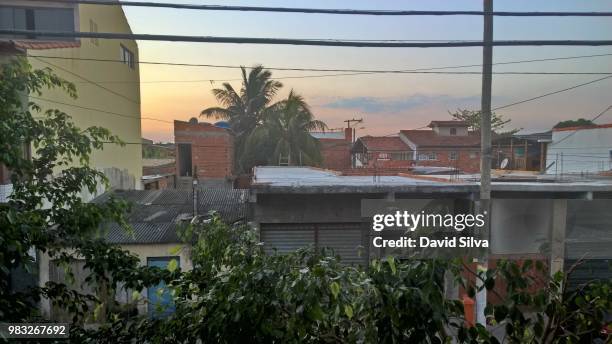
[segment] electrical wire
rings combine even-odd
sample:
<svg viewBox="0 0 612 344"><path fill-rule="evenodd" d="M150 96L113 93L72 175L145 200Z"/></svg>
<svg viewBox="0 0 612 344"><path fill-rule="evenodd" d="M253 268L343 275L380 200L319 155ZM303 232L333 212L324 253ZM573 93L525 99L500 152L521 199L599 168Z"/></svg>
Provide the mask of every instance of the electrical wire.
<svg viewBox="0 0 612 344"><path fill-rule="evenodd" d="M416 15L441 16L458 15L481 16L485 15L504 16L531 17L566 17L570 16L599 17L612 16L612 12L579 12L575 11L569 12L528 12L494 11L489 13L484 11L439 11L407 10L369 10L347 9L300 8L249 6L204 5L196 4L186 4L134 1L83 0L21 0L29 2L44 2L66 4L80 4L99 5L122 6L147 7L197 10L230 11L263 12L297 13L314 14L357 15L392 16L411 16Z"/></svg>
<svg viewBox="0 0 612 344"><path fill-rule="evenodd" d="M351 47L356 48L443 48L498 46L512 47L517 46L612 46L612 40L502 40L489 42L475 41L455 42L451 41L439 42L383 42L379 41L371 42L343 40L323 40L279 38L237 37L203 36L172 35L154 34L113 33L109 32L82 32L78 31L68 32L0 29L0 35L22 36L29 37L76 38L88 38L173 42L208 43L241 44L291 45L300 46Z"/></svg>
<svg viewBox="0 0 612 344"><path fill-rule="evenodd" d="M273 71L327 72L346 73L362 73L366 74L373 73L407 73L414 72L464 68L475 67L482 67L482 64L471 64L467 65L460 65L403 69L380 70L372 69L336 69L314 68L284 67L265 67L265 69ZM580 55L560 57L520 60L500 62L496 62L491 65L505 65L527 63L531 63L566 60L587 58L604 57L612 56L612 53L604 53L602 54ZM190 67L201 67L231 69L240 69L244 66L236 65L200 64L192 63L181 63L161 61L139 61L138 64L149 65L160 65ZM31 55L27 55L33 57L50 59L71 60L83 61L102 62L125 63L121 60L93 58L68 57L56 56Z"/></svg>
<svg viewBox="0 0 612 344"><path fill-rule="evenodd" d="M56 104L87 110L108 114L121 117L142 120L142 119L156 121L160 122L173 124L173 121L170 121L156 118L146 117L142 117L138 115L131 115L110 111L89 107L57 101L41 97L34 96L29 94L29 98L40 100Z"/></svg>
<svg viewBox="0 0 612 344"><path fill-rule="evenodd" d="M34 58L41 62L63 71L77 77L106 91L112 94L127 100L131 102L136 104L140 104L140 102L132 99L122 94L112 90L94 81L88 79L84 77L77 73L71 71L67 69L47 61L43 61L41 58L35 57Z"/></svg>

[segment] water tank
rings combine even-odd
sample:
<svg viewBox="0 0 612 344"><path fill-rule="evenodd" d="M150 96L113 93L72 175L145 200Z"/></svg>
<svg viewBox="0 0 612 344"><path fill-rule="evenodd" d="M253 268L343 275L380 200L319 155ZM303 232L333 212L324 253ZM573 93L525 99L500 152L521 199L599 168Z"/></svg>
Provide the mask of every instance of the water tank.
<svg viewBox="0 0 612 344"><path fill-rule="evenodd" d="M214 126L221 128L228 129L230 128L230 124L228 122L224 121L219 121L215 123L214 122Z"/></svg>

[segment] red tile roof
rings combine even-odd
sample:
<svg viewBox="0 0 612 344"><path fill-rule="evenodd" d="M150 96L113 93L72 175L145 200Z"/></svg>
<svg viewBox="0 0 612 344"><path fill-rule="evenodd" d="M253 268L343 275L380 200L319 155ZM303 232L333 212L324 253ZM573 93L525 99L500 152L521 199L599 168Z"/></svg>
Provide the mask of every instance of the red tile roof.
<svg viewBox="0 0 612 344"><path fill-rule="evenodd" d="M381 137L366 136L359 138L362 142L365 147L370 151L409 151L410 149L398 136L388 137Z"/></svg>
<svg viewBox="0 0 612 344"><path fill-rule="evenodd" d="M401 134L416 145L422 147L467 147L480 146L480 134L472 132L466 136L454 136L438 135L432 130L400 130L400 136Z"/></svg>
<svg viewBox="0 0 612 344"><path fill-rule="evenodd" d="M81 46L80 41L52 41L30 40L0 40L0 46L8 46L19 49L29 50L59 49L64 48L76 48Z"/></svg>

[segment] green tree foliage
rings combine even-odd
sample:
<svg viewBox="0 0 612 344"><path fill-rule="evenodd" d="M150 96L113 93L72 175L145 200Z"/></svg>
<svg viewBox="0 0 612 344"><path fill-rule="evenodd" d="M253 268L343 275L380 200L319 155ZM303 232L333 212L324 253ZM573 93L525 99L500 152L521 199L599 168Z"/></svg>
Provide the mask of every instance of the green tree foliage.
<svg viewBox="0 0 612 344"><path fill-rule="evenodd" d="M308 105L303 98L292 90L287 98L274 104L266 110L263 123L252 132L247 139L246 158L255 157L256 161L265 161L272 166L278 164L281 158L286 159L289 165L318 165L323 161L320 152L319 141L310 135L310 131L323 130L327 128L324 122L315 119Z"/></svg>
<svg viewBox="0 0 612 344"><path fill-rule="evenodd" d="M201 115L210 118L214 117L228 120L235 137L235 158L239 173L248 172L253 166L270 164L275 165L279 163L279 156L283 155L285 160L288 156L291 165L316 165L321 163L320 149L317 140L311 138L307 130L323 130L327 128L323 122L316 120L303 98L292 91L287 98L275 103L272 102L274 97L282 86L280 82L272 80L271 72L257 65L248 72L242 67L242 87L238 92L228 83L224 83L222 89L214 89L213 93L221 106L208 108L202 111Z"/></svg>
<svg viewBox="0 0 612 344"><path fill-rule="evenodd" d="M128 205L112 199L103 204L83 202L81 196L83 189L94 193L100 183L106 183L106 176L89 165L89 156L94 149L103 149L105 144L122 143L106 129L98 127L78 128L70 121L70 116L59 110L43 110L35 103L27 101L27 94L39 95L46 89L55 88L64 90L72 97L76 97L75 86L54 75L49 69L32 70L25 60L16 58L0 66L0 160L12 173L13 192L7 204L0 204L0 322L20 322L39 316L36 303L43 297L74 314L74 322L80 322L91 313L91 308L101 306L105 301L94 295L85 295L70 289L68 285L60 282L47 282L44 286L33 285L26 290L18 290L11 285L11 275L18 269L32 270L36 263L28 251L33 248L54 258L58 264L66 267L75 256L85 258L85 267L91 272L85 280L100 292L115 290L120 282L137 288L160 280L156 270L138 267L139 258L110 245L98 238L101 225L110 220L124 225L123 214ZM31 157L26 153L32 149ZM71 271L66 273L70 280ZM71 255L66 249L71 248Z"/></svg>
<svg viewBox="0 0 612 344"><path fill-rule="evenodd" d="M458 109L454 112L449 112L449 113L453 119L466 122L470 130L479 130L481 122L481 112L464 109ZM511 122L511 119L506 119L501 115L497 114L493 112L491 116L491 127L492 131L501 134L513 134L521 130L519 129L514 129L507 131L503 131L504 127Z"/></svg>
<svg viewBox="0 0 612 344"><path fill-rule="evenodd" d="M561 121L556 124L553 128L566 128L570 127L591 126L596 124L592 121L587 119L581 118L580 118L576 120L571 120Z"/></svg>
<svg viewBox="0 0 612 344"><path fill-rule="evenodd" d="M287 254L266 254L253 231L247 227L229 227L214 215L209 223L186 228L184 239L194 244L191 254L194 269L177 276L168 286L174 296L176 312L168 318L161 320L144 319L128 321L116 319L96 330L82 331L80 336L94 342L113 343L120 339L137 339L142 342L187 343L201 341L209 343L440 343L555 343L592 342L598 338L605 338L600 332L604 325L604 316L612 305L610 283L591 283L572 290L567 288L567 275L559 273L547 281L544 264L529 262L522 264L502 260L496 269L490 269L485 273L474 273L475 277L483 280L482 287L495 294L502 289L495 287L497 281L503 279L506 296L500 296L502 302L487 307L486 312L491 327L466 327L462 302L445 298L444 275L452 276L473 296L477 291L474 286L460 278L460 271L464 268L459 260L399 260L392 258L372 261L367 268L342 265L333 252L326 250L303 249ZM506 331L505 339L494 337L492 329L499 327ZM542 279L546 280L542 288L534 289L535 282L542 283Z"/></svg>
<svg viewBox="0 0 612 344"><path fill-rule="evenodd" d="M242 162L244 154L246 140L256 127L262 124L264 120L264 113L272 103L274 97L282 86L282 83L271 79L271 72L265 69L261 66L256 66L248 72L244 67L241 68L242 76L242 86L240 90L236 91L230 83L224 83L223 88L213 89L213 94L221 106L217 107L212 107L202 110L201 115L210 118L220 118L228 121L235 136L235 156L239 172L244 172L249 170L251 166L244 166Z"/></svg>

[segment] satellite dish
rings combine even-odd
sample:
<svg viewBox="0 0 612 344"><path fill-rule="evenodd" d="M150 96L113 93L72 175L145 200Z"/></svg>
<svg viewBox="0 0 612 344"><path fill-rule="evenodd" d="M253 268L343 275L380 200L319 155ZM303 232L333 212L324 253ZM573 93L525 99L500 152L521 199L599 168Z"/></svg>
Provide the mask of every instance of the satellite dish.
<svg viewBox="0 0 612 344"><path fill-rule="evenodd" d="M505 169L508 165L509 161L508 158L504 158L500 164L500 168L502 169Z"/></svg>

